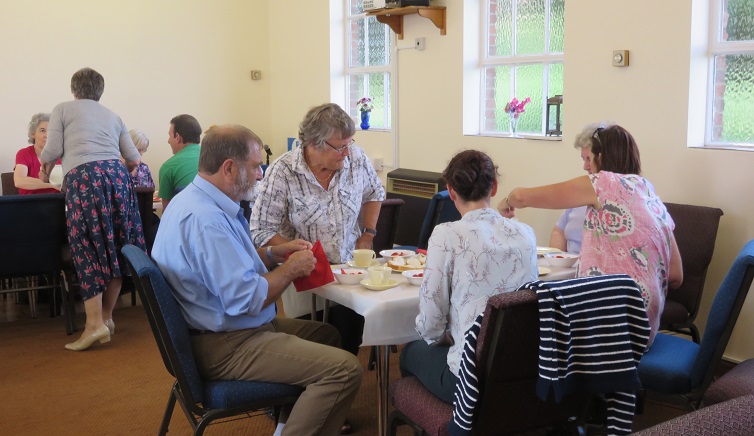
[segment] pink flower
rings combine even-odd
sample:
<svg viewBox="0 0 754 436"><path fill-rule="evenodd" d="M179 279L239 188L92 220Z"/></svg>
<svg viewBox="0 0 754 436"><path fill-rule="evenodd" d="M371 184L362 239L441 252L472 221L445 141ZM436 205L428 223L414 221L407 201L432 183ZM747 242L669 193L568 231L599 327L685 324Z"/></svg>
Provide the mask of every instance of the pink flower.
<svg viewBox="0 0 754 436"><path fill-rule="evenodd" d="M519 118L520 114L525 112L525 105L532 100L528 97L521 101L514 97L511 101L506 104L504 111L514 118Z"/></svg>
<svg viewBox="0 0 754 436"><path fill-rule="evenodd" d="M356 103L359 110L363 112L368 112L372 110L374 106L372 102L372 99L368 97L363 97L356 102Z"/></svg>

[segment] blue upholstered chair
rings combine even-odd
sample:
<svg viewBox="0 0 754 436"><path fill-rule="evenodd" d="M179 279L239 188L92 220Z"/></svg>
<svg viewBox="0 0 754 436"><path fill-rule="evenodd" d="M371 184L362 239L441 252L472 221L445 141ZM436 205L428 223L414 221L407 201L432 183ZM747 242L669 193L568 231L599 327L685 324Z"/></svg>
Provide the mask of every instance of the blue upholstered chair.
<svg viewBox="0 0 754 436"><path fill-rule="evenodd" d="M129 269L133 277L166 368L176 379L173 385L164 415L159 434L166 435L176 401L180 404L194 430L194 435L201 435L210 422L217 419L295 403L303 389L297 386L275 383L244 381L210 381L201 379L195 362L187 324L172 293L170 286L152 260L140 249L132 245L127 245L121 250L129 262Z"/></svg>
<svg viewBox="0 0 754 436"><path fill-rule="evenodd" d="M681 337L658 333L651 348L643 357L639 365L639 376L645 390L679 397L695 409L700 406L704 392L708 388L728 342L754 277L754 239L743 247L719 288L712 304L701 343L697 344Z"/></svg>
<svg viewBox="0 0 754 436"><path fill-rule="evenodd" d="M444 190L437 193L431 199L420 231L418 243L417 247L411 246L394 247L397 249L404 249L416 251L417 248L426 250L428 246L428 242L434 228L438 224L460 220L461 216L450 197L448 191Z"/></svg>

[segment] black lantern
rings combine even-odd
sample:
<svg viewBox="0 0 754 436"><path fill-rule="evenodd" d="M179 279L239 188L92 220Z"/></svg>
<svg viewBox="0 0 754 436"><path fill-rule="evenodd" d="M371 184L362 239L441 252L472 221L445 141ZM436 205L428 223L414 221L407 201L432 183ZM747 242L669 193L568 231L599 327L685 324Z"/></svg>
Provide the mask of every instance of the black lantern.
<svg viewBox="0 0 754 436"><path fill-rule="evenodd" d="M546 128L546 135L555 136L562 136L561 113L561 109L563 101L563 95L556 95L547 99Z"/></svg>

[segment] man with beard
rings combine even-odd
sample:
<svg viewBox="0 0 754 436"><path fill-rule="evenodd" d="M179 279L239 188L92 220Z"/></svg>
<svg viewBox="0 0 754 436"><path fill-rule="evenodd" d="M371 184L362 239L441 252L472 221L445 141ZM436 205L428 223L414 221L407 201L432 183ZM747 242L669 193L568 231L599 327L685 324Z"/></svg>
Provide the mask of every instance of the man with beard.
<svg viewBox="0 0 754 436"><path fill-rule="evenodd" d="M258 249L252 244L248 224L238 203L247 196L261 176L262 155L260 138L247 128L240 126L217 126L210 130L202 141L197 175L165 212L154 245L152 256L174 290L175 296L190 328L193 349L201 377L211 380L248 380L286 383L306 387L287 418L281 434L338 434L361 382L362 368L355 356L338 348L341 339L336 329L324 323L276 317L275 302L293 279L309 275L316 263L309 242L298 239L279 245Z"/></svg>

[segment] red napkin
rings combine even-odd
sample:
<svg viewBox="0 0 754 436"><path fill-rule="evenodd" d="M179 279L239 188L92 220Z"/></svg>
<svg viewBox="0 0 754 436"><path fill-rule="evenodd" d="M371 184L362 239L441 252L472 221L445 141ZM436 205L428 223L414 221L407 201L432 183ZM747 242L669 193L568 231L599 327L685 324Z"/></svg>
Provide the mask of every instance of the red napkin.
<svg viewBox="0 0 754 436"><path fill-rule="evenodd" d="M309 276L299 278L294 280L293 283L297 291L300 292L320 287L331 282L335 281L328 258L327 258L319 240L317 240L313 246L312 249L313 254L317 261L314 269Z"/></svg>

